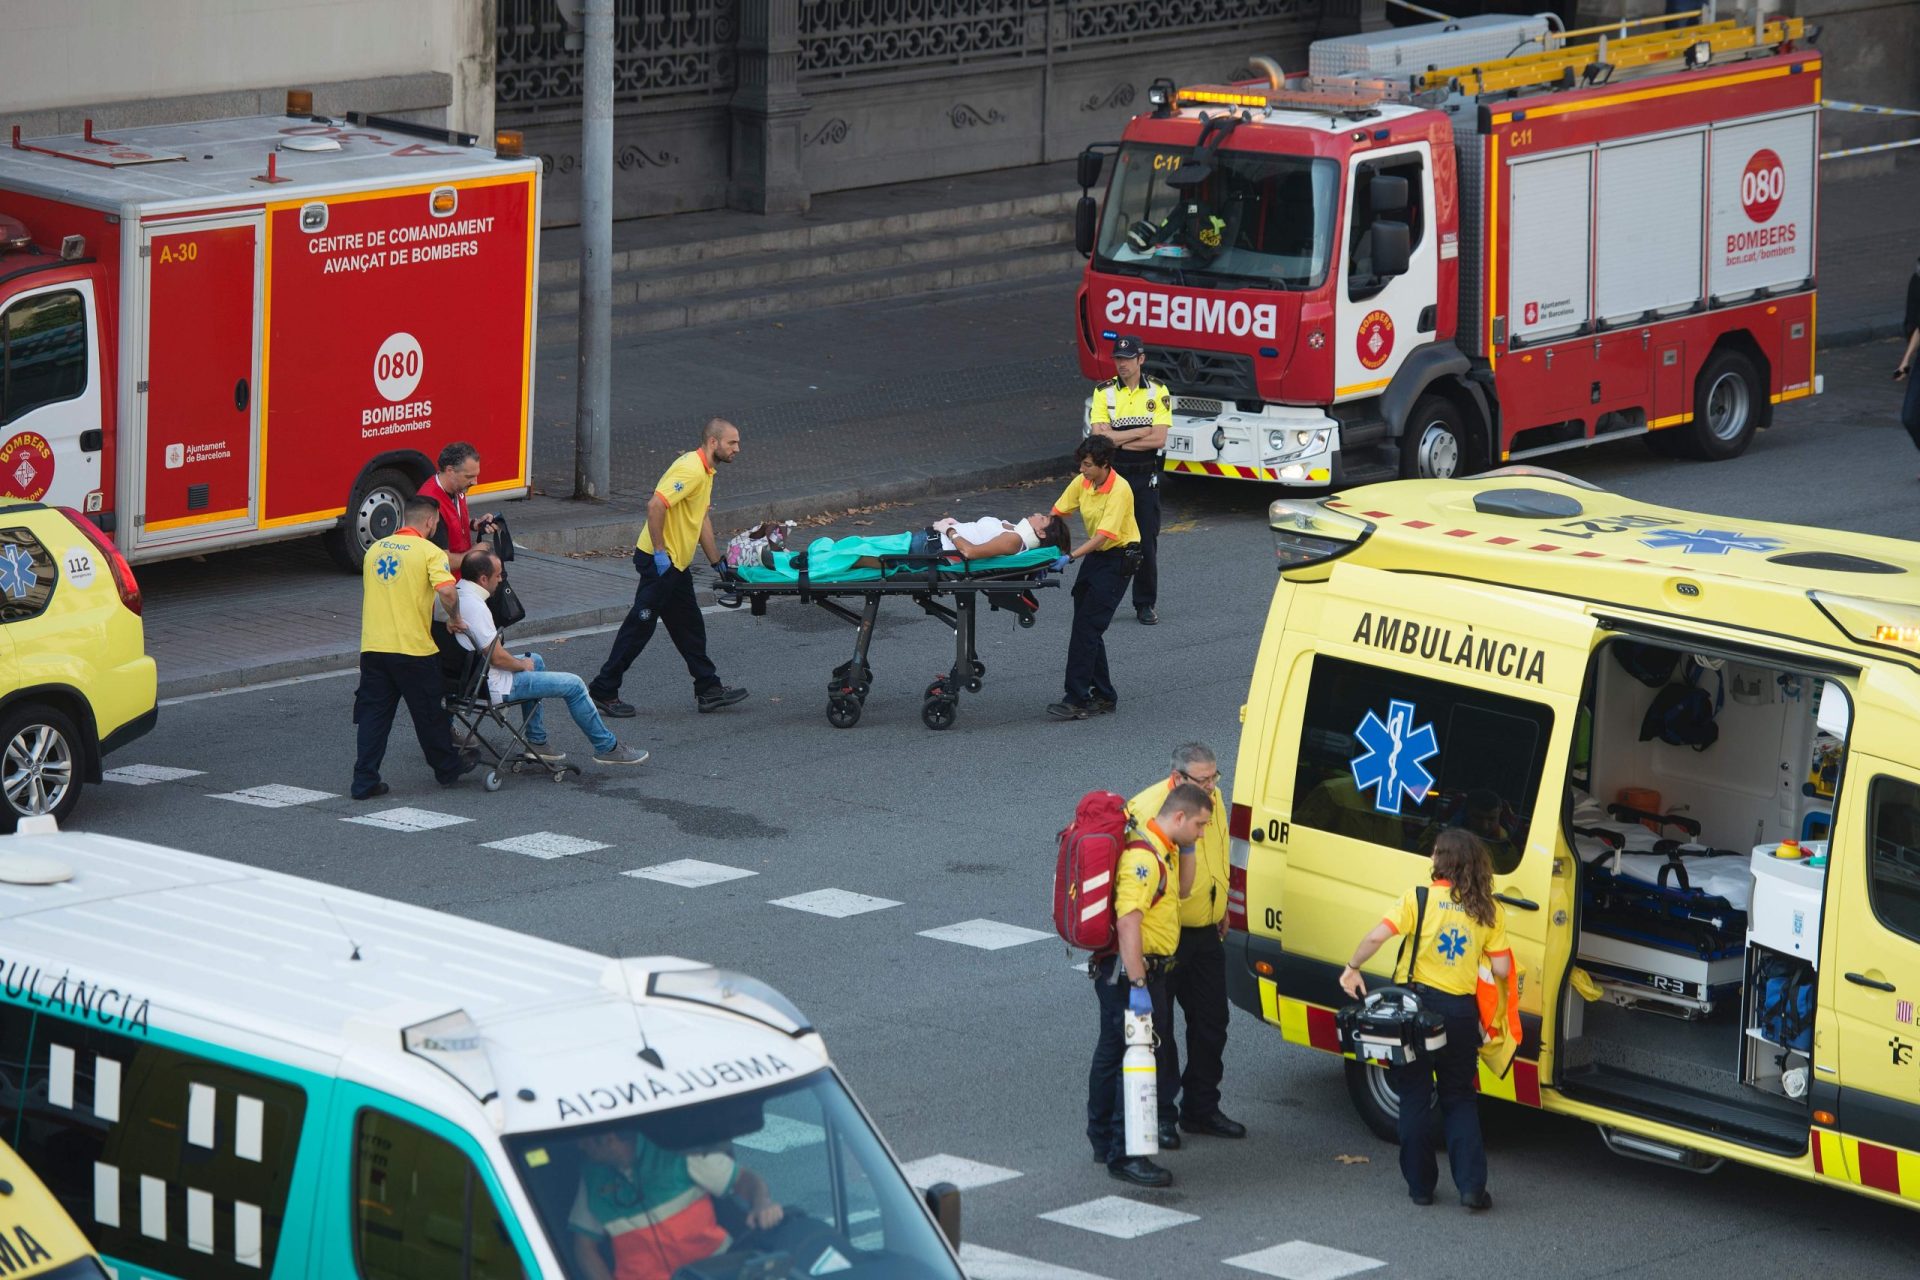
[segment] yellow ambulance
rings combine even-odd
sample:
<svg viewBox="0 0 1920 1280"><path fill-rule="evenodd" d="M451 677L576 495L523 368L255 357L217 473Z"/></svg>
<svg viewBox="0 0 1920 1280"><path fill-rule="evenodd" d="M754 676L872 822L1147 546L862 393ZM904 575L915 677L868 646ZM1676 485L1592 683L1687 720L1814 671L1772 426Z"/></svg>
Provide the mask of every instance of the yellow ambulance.
<svg viewBox="0 0 1920 1280"><path fill-rule="evenodd" d="M1246 705L1234 787L1229 972L1231 998L1295 1043L1339 1054L1337 975L1354 946L1410 885L1426 882L1431 841L1446 826L1467 826L1487 841L1521 978L1524 1043L1504 1077L1481 1067L1482 1094L1592 1121L1615 1152L1699 1170L1734 1160L1908 1204L1920 1202L1920 558L1912 542L1679 511L1636 502L1551 472L1514 467L1468 479L1394 482L1271 506L1279 575ZM1368 1125L1390 1138L1399 1106L1386 1073L1347 1057L1348 1092ZM1366 967L1370 982L1386 981L1394 956L1387 947Z"/></svg>
<svg viewBox="0 0 1920 1280"><path fill-rule="evenodd" d="M104 1280L107 1274L86 1239L29 1167L5 1142L0 1142L0 1277L45 1280Z"/></svg>

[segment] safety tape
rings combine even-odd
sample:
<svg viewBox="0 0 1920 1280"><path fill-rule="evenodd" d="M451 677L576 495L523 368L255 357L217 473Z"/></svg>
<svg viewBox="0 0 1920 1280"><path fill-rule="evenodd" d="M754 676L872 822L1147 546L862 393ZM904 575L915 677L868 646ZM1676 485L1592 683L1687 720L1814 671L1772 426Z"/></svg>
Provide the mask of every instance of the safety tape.
<svg viewBox="0 0 1920 1280"><path fill-rule="evenodd" d="M1905 140L1846 149L1838 151L1821 153L1820 159L1827 160L1870 153L1920 146L1920 137Z"/></svg>
<svg viewBox="0 0 1920 1280"><path fill-rule="evenodd" d="M1920 109L1912 109L1891 107L1823 99L1821 105L1825 109L1853 113L1910 117L1920 117Z"/></svg>

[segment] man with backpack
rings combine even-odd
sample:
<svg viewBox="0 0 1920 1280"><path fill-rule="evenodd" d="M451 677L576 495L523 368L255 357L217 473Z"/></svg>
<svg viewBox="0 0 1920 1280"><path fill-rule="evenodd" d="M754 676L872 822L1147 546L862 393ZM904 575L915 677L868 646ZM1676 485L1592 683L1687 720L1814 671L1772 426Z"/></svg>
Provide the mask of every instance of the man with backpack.
<svg viewBox="0 0 1920 1280"><path fill-rule="evenodd" d="M1112 948L1097 950L1089 965L1099 1004L1099 1033L1089 1075L1087 1133L1096 1160L1107 1164L1111 1177L1143 1187L1165 1187L1173 1181L1171 1173L1145 1156L1127 1156L1121 1093L1126 1014L1150 1015L1155 1028L1159 1129L1170 1133L1178 1118L1174 1103L1179 1086L1167 976L1180 940L1179 902L1191 893L1195 875L1194 845L1200 840L1213 814L1211 799L1203 788L1184 782L1172 788L1154 816L1126 842L1113 863L1111 880Z"/></svg>

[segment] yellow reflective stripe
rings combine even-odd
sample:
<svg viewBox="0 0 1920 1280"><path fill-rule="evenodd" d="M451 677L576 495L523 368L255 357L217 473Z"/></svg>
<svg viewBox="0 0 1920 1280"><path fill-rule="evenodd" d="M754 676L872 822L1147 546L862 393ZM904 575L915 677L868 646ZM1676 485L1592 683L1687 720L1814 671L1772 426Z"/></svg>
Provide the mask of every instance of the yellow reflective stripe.
<svg viewBox="0 0 1920 1280"><path fill-rule="evenodd" d="M1510 1069L1505 1078L1498 1077L1489 1068L1483 1059L1477 1065L1479 1091L1483 1096L1517 1102L1516 1083L1516 1072Z"/></svg>
<svg viewBox="0 0 1920 1280"><path fill-rule="evenodd" d="M1277 1004L1278 997L1276 984L1271 979L1259 978L1257 982L1261 1004L1261 1015L1264 1021L1277 1025L1280 1020Z"/></svg>
<svg viewBox="0 0 1920 1280"><path fill-rule="evenodd" d="M1898 1173L1902 1197L1911 1200L1920 1200L1920 1154L1896 1148Z"/></svg>
<svg viewBox="0 0 1920 1280"><path fill-rule="evenodd" d="M1283 998L1278 1001L1279 1024L1284 1038L1288 1042L1311 1046L1306 1004L1300 1001Z"/></svg>
<svg viewBox="0 0 1920 1280"><path fill-rule="evenodd" d="M1845 1141L1840 1134L1815 1128L1812 1132L1813 1141L1819 1145L1819 1163L1822 1176L1842 1182L1857 1184L1857 1179L1853 1172L1854 1164L1845 1148Z"/></svg>

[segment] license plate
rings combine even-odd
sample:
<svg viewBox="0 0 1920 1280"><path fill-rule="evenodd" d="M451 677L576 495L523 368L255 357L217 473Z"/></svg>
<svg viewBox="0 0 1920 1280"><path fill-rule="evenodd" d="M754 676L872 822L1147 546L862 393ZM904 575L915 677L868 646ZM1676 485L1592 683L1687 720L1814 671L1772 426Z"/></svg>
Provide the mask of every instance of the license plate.
<svg viewBox="0 0 1920 1280"><path fill-rule="evenodd" d="M1184 435L1168 434L1166 447L1169 452L1183 454L1190 452L1192 448L1192 438Z"/></svg>

